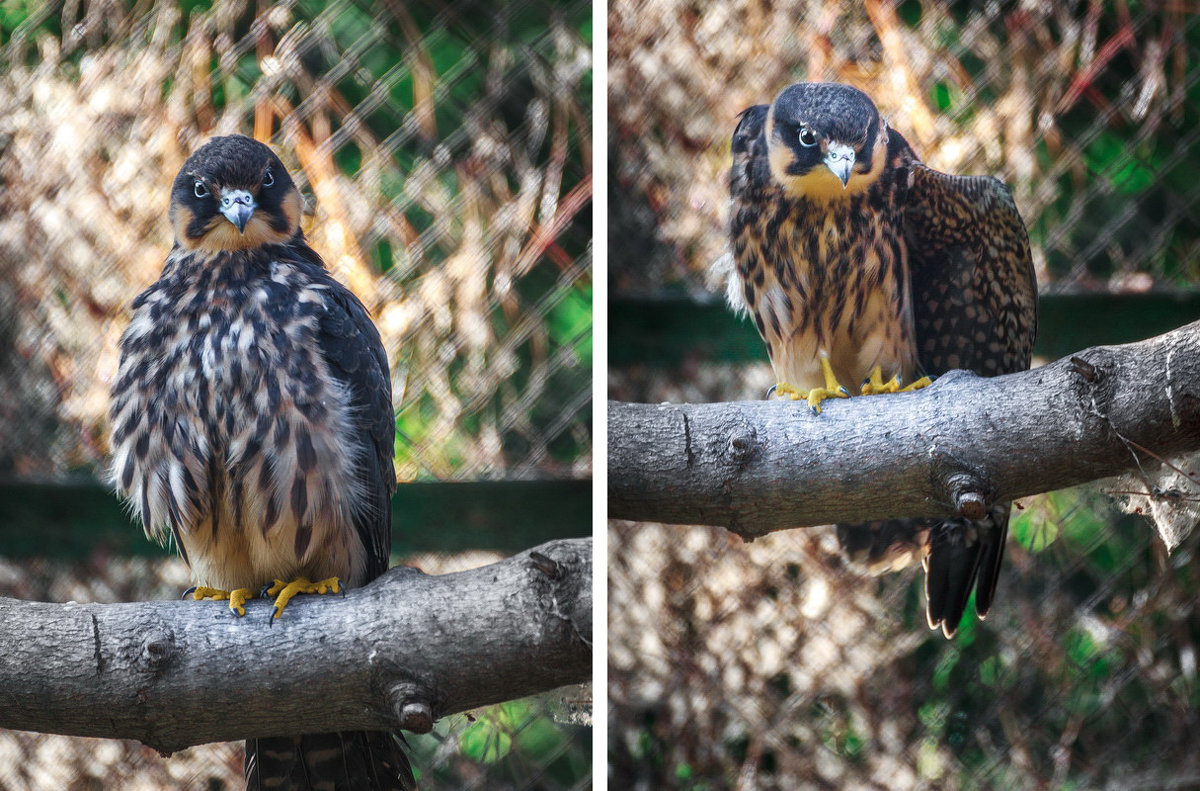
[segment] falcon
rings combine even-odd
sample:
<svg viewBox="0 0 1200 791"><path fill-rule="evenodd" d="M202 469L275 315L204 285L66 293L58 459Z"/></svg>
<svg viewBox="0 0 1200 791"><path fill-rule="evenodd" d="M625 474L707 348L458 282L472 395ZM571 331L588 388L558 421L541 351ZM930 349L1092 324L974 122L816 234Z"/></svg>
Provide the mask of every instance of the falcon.
<svg viewBox="0 0 1200 791"><path fill-rule="evenodd" d="M389 367L380 336L362 303L331 276L300 230L302 197L284 166L269 146L236 134L212 139L190 156L172 183L169 216L175 240L159 279L134 300L131 322L121 340L121 360L111 400L112 452L110 479L153 539L173 541L194 575L194 598L221 599L238 615L266 582L277 619L296 593L321 593L364 584L386 571L390 550L390 499L396 485L393 462L394 428ZM247 789L407 789L415 786L410 765L393 735L381 732L346 732L251 740L246 744Z"/></svg>
<svg viewBox="0 0 1200 791"><path fill-rule="evenodd" d="M839 83L801 83L785 88L772 103L744 110L732 138L730 235L735 268L730 294L746 306L766 344L776 378L775 396L804 400L817 416L825 399L849 397L848 384L865 394L890 393L928 386L931 377L957 368L991 376L1029 369L1036 328L1036 284L1027 235L1008 188L995 178L951 176L924 166L902 136L889 127L865 92ZM974 590L976 613L984 619L993 603L1006 538L1010 503L997 503L980 519L895 520L839 527L839 538L852 555L883 565L920 554L924 568L928 625L954 636Z"/></svg>

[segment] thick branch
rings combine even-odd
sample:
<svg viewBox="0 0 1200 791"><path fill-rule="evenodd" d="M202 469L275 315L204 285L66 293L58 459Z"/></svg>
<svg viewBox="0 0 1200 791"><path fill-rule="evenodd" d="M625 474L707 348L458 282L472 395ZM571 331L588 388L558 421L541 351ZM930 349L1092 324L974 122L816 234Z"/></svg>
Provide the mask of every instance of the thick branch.
<svg viewBox="0 0 1200 791"><path fill-rule="evenodd" d="M989 502L1008 500L1108 477L1180 453L1200 449L1200 321L1156 338L1122 346L1092 348L1035 370L991 379L956 371L917 393L825 401L822 414L814 417L802 403L773 401L686 405L609 403L609 516L626 519L725 526L748 538L789 527L907 516L975 515Z"/></svg>
<svg viewBox="0 0 1200 791"><path fill-rule="evenodd" d="M0 598L0 727L84 736L135 738L164 752L211 741L356 728L427 731L438 717L590 679L593 597L591 540L553 541L489 566L455 574L429 577L412 568L395 568L370 585L338 596L295 598L281 619L272 620L269 601L250 601L244 619L232 615L224 603L175 601L122 604L48 604Z"/></svg>

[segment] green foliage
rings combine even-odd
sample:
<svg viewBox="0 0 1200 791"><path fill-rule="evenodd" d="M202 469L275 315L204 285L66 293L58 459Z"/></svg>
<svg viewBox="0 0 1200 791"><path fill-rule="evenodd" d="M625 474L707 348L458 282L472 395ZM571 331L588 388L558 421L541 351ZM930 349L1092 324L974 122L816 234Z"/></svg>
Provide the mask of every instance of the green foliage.
<svg viewBox="0 0 1200 791"><path fill-rule="evenodd" d="M1010 522L1010 532L1017 542L1028 551L1035 553L1045 550L1058 538L1058 527L1057 522L1044 518L1042 514L1032 511L1027 511L1015 515Z"/></svg>
<svg viewBox="0 0 1200 791"><path fill-rule="evenodd" d="M497 716L478 720L463 731L460 736L460 748L465 756L479 763L493 763L506 757L512 748L511 719L503 706L499 706Z"/></svg>
<svg viewBox="0 0 1200 791"><path fill-rule="evenodd" d="M34 39L42 33L58 37L61 33L61 27L58 17L52 13L53 4L31 2L31 0L0 0L0 46L8 45L16 35L28 39Z"/></svg>

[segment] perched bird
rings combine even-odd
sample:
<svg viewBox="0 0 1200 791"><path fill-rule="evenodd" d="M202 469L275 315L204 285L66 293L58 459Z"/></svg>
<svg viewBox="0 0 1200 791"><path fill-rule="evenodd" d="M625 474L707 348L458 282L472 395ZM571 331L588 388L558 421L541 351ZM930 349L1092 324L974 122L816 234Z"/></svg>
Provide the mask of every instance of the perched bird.
<svg viewBox="0 0 1200 791"><path fill-rule="evenodd" d="M777 380L776 395L802 399L819 415L823 399L848 396L847 383L866 394L913 389L929 384L928 376L964 368L988 376L1028 369L1036 328L1036 285L1026 231L1008 189L996 178L950 176L923 166L902 136L888 126L866 93L841 84L803 83L785 88L772 103L744 110L732 138L731 243L736 269L729 293L743 300L766 344ZM923 556L928 623L952 637L975 589L978 616L985 617L993 601L1006 538L1009 503L993 504L984 519L894 520L839 528L844 547L883 566L907 549Z"/></svg>
<svg viewBox="0 0 1200 791"><path fill-rule="evenodd" d="M172 183L169 218L176 238L159 280L134 299L132 320L121 341L121 360L111 402L112 450L111 479L153 539L174 541L199 586L193 596L226 599L238 616L264 583L276 580L270 591L278 618L294 593L318 593L366 583L386 571L390 550L390 499L396 485L393 462L394 428L389 369L381 338L360 301L331 276L300 230L302 197L280 159L264 144L238 135L213 138L189 157ZM245 770L248 789L403 789L415 787L410 765L392 733L344 732L248 741Z"/></svg>

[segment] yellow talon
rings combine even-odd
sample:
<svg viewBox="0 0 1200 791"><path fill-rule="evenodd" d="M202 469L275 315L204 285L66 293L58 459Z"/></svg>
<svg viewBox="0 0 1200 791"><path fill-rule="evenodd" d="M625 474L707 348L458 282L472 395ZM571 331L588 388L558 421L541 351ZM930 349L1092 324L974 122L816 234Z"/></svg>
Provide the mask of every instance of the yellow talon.
<svg viewBox="0 0 1200 791"><path fill-rule="evenodd" d="M290 601L295 595L302 593L312 594L339 593L341 589L338 578L332 577L314 582L302 576L292 581L274 580L274 584L267 589L266 595L275 597L273 618L279 618Z"/></svg>
<svg viewBox="0 0 1200 791"><path fill-rule="evenodd" d="M807 393L788 383L780 382L775 386L774 393L776 396L788 398L792 400L803 400L807 398Z"/></svg>
<svg viewBox="0 0 1200 791"><path fill-rule="evenodd" d="M805 400L814 414L821 414L821 402L828 398L848 398L850 394L838 381L825 354L820 354L819 361L826 386L803 391L791 384L782 382L777 384L775 390L775 395L790 398L794 400Z"/></svg>
<svg viewBox="0 0 1200 791"><path fill-rule="evenodd" d="M827 398L846 398L849 396L839 390L834 391L827 388L814 388L808 392L806 400L813 413L818 415L822 412L820 403Z"/></svg>
<svg viewBox="0 0 1200 791"><path fill-rule="evenodd" d="M908 392L913 391L927 387L933 382L932 378L928 376L924 376L908 385L900 389L899 392Z"/></svg>
<svg viewBox="0 0 1200 791"><path fill-rule="evenodd" d="M239 588L231 591L205 586L197 586L192 592L192 598L197 601L207 598L217 601L229 600L229 609L241 616L245 615L244 605L248 600L256 598L256 594L248 588Z"/></svg>
<svg viewBox="0 0 1200 791"><path fill-rule="evenodd" d="M899 375L894 376L885 383L882 378L881 366L877 365L863 383L861 389L861 394L866 395L916 391L931 384L933 379L926 376L906 386L902 386Z"/></svg>
<svg viewBox="0 0 1200 791"><path fill-rule="evenodd" d="M868 377L863 383L861 389L861 394L866 395L898 392L901 386L899 376L893 376L891 380L884 382L882 375L881 366L876 365Z"/></svg>

